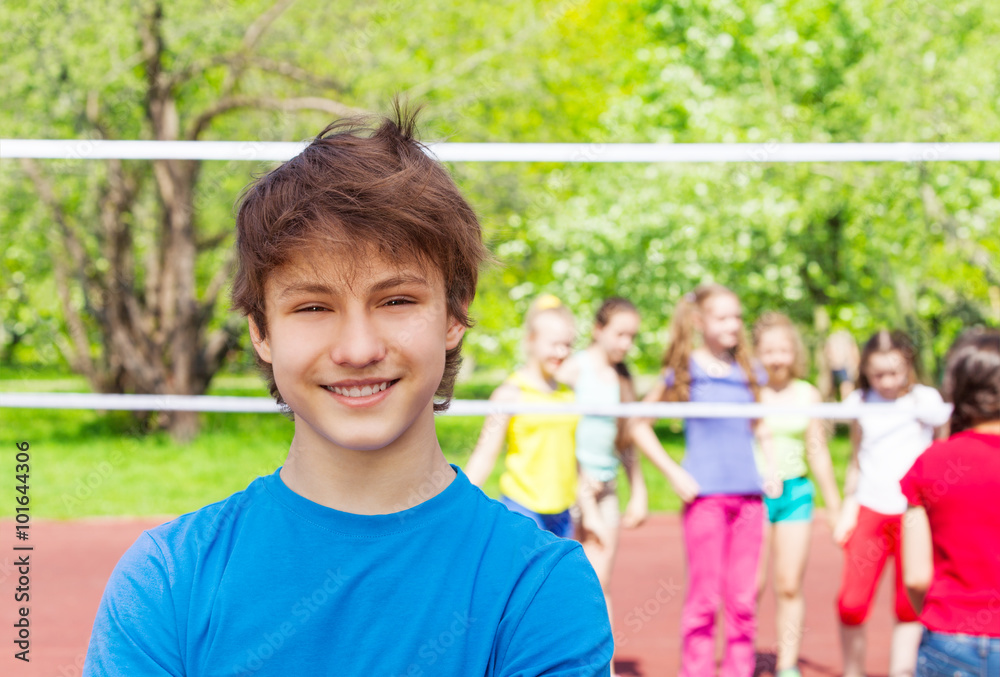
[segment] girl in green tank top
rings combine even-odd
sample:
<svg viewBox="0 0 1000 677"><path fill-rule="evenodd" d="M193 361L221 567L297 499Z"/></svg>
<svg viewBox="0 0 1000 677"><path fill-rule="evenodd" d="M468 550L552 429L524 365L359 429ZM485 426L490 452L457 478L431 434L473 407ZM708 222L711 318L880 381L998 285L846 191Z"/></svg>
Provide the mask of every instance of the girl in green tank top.
<svg viewBox="0 0 1000 677"><path fill-rule="evenodd" d="M758 598L766 584L768 556L773 552L774 586L777 598L776 613L778 644L777 650L776 677L800 677L797 666L804 615L802 584L809 546L814 492L811 481L806 477L808 468L812 469L824 498L831 532L840 510L840 502L822 420L785 414L765 418L762 424L772 436L777 469L783 484L783 492L778 499L764 498L768 512L758 586ZM821 399L817 388L799 378L804 370L805 352L797 329L785 315L771 312L761 317L754 328L754 343L758 358L768 373L768 384L761 392L761 402L765 404L817 404Z"/></svg>
<svg viewBox="0 0 1000 677"><path fill-rule="evenodd" d="M600 581L611 617L610 581L618 544L620 526L636 527L645 519L647 512L647 490L636 453L622 433L623 419L601 416L583 416L576 427L576 456L579 474L577 495L578 519L576 534ZM624 361L638 331L640 319L635 306L625 299L612 297L606 300L596 313L590 346L570 357L557 374L557 379L574 388L577 403L592 405L612 405L635 400L634 388ZM620 515L616 480L622 465L631 487L630 497L624 516Z"/></svg>

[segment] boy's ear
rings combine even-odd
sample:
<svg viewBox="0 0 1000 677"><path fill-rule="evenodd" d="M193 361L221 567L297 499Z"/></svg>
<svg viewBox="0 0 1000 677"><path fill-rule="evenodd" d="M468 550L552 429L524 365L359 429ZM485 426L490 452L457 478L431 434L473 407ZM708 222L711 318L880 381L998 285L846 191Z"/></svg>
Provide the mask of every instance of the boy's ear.
<svg viewBox="0 0 1000 677"><path fill-rule="evenodd" d="M248 316L248 323L251 340L255 350L258 355L264 362L271 363L271 350L267 338L262 338L259 330L253 318Z"/></svg>
<svg viewBox="0 0 1000 677"><path fill-rule="evenodd" d="M451 350L457 347L461 341L467 328L464 324L449 314L449 323L446 335L446 349Z"/></svg>

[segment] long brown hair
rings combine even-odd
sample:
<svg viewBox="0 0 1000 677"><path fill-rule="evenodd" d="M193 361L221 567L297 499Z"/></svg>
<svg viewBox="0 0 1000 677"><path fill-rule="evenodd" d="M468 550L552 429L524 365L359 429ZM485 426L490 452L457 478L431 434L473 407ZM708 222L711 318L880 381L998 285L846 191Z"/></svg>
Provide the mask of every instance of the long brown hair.
<svg viewBox="0 0 1000 677"><path fill-rule="evenodd" d="M700 285L683 297L678 303L671 322L669 342L663 358L663 367L673 373L673 381L667 388L664 395L665 401L689 401L691 377L690 372L690 359L695 346L696 333L695 322L708 300L717 296L728 295L738 300L737 294L721 284L709 283ZM755 401L759 399L760 388L751 360L751 351L745 332L741 332L737 345L732 353L735 362L744 372Z"/></svg>

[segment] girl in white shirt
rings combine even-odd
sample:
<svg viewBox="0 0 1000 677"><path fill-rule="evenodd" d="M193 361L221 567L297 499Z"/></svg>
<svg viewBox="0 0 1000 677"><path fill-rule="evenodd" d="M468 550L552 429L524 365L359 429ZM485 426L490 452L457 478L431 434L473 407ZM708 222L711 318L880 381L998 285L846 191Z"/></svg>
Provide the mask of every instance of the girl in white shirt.
<svg viewBox="0 0 1000 677"><path fill-rule="evenodd" d="M915 347L903 332L883 330L874 335L865 345L861 355L859 387L845 400L845 404L874 403L894 403L904 410L918 409L916 413L879 413L860 417L851 425L852 457L846 473L843 506L833 537L844 549L845 556L838 602L844 658L844 677L864 676L865 638L864 627L880 576L891 554L895 562L895 611L897 623L894 628L889 669L890 676L913 674L922 630L903 586L900 556L901 517L908 505L898 482L933 440L936 429L947 421L948 413L937 390L917 383Z"/></svg>

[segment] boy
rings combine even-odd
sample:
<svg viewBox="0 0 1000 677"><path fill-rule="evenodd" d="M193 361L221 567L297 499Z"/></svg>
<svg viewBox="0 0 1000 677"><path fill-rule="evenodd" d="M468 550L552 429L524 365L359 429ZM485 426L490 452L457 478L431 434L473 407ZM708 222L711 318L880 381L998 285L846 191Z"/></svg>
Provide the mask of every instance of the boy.
<svg viewBox="0 0 1000 677"><path fill-rule="evenodd" d="M549 535L484 495L443 457L435 432L434 412L448 407L480 264L487 256L476 217L441 165L429 158L414 137L414 117L396 109L396 117L370 130L349 122L331 125L296 157L253 183L242 199L237 218L237 272L233 290L234 306L248 316L251 339L272 393L294 418L294 435L285 465L231 497L144 533L119 562L107 586L96 619L84 671L85 675L456 675L608 675L613 644L600 587L578 544Z"/></svg>

